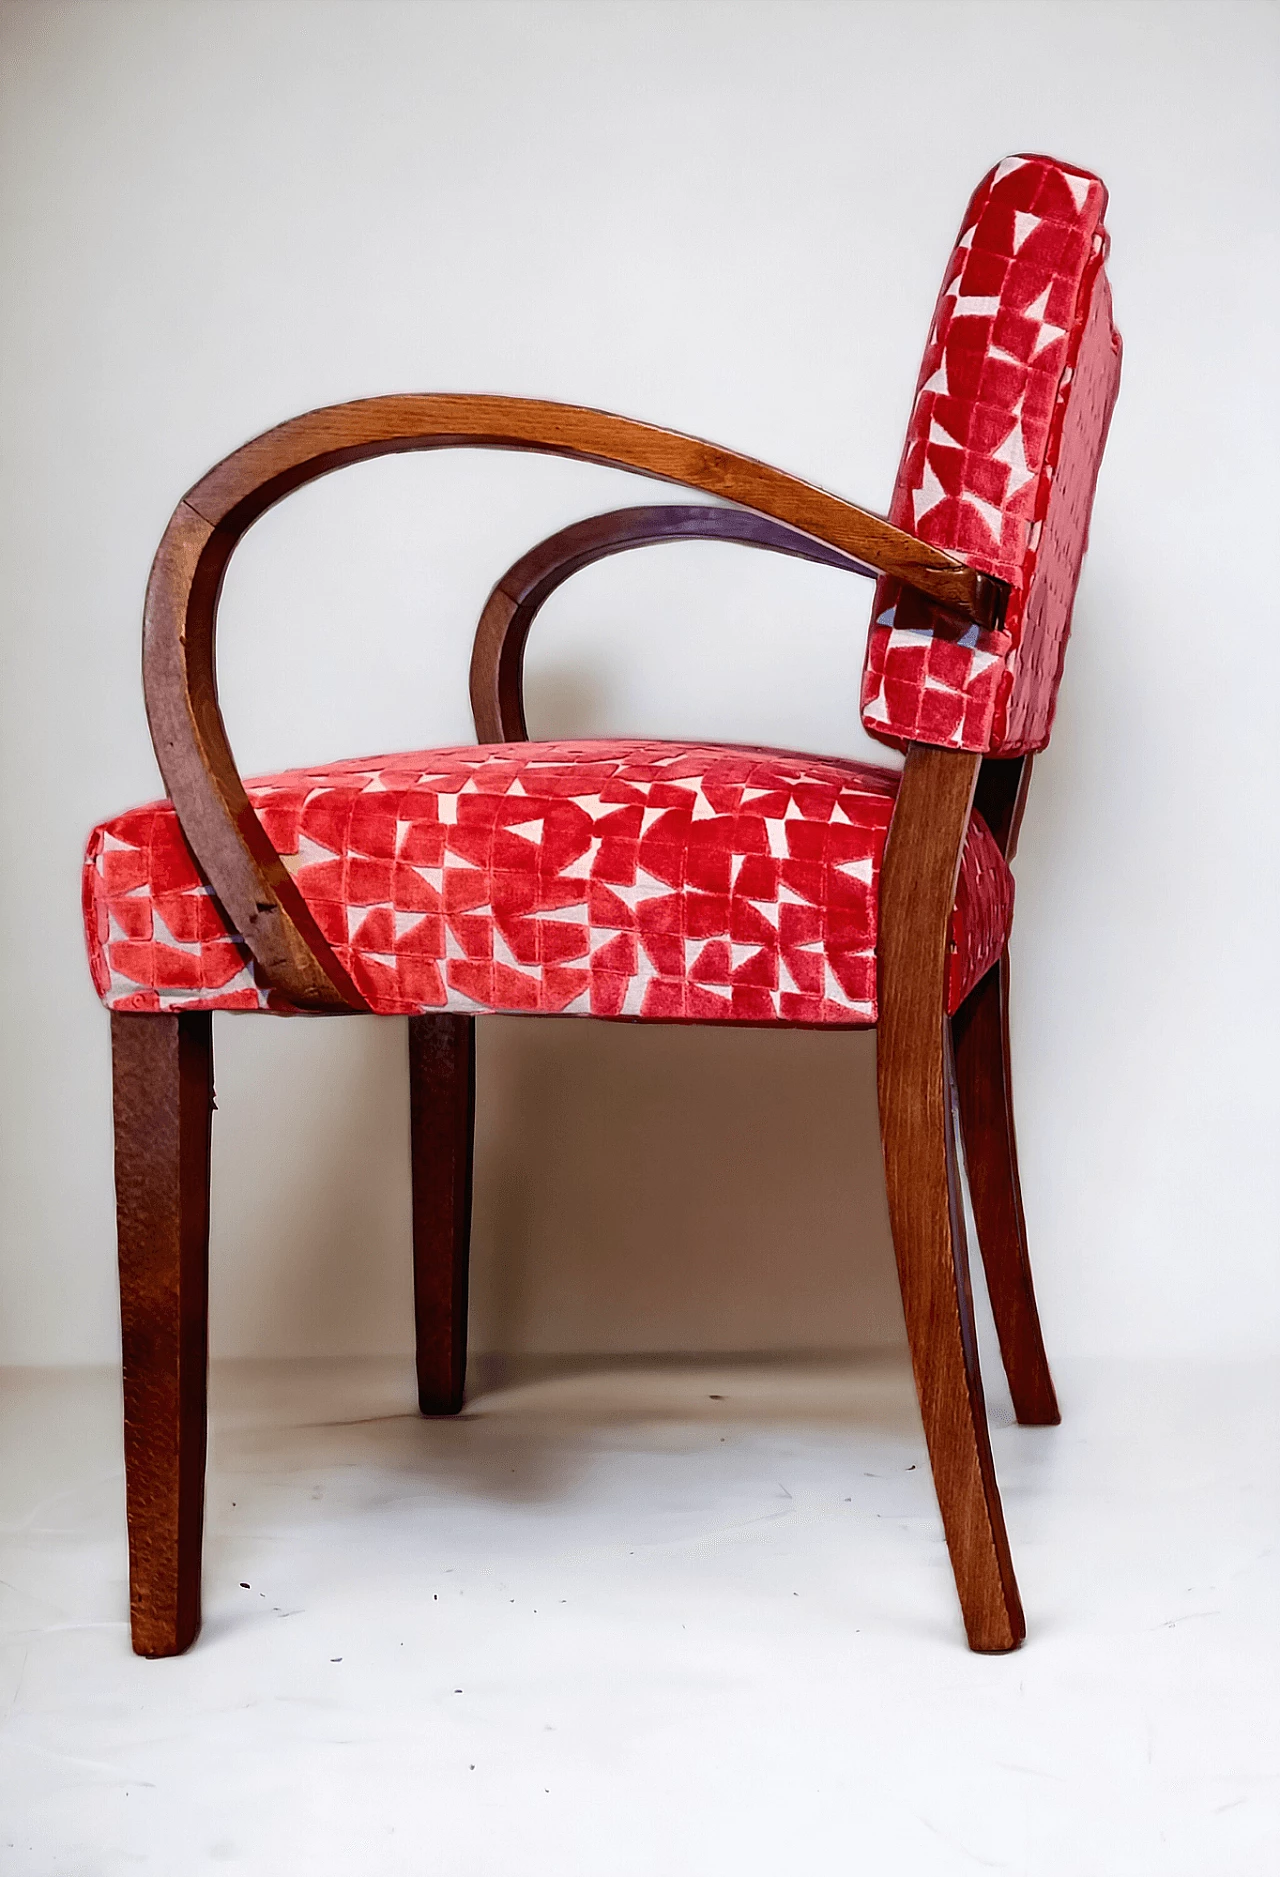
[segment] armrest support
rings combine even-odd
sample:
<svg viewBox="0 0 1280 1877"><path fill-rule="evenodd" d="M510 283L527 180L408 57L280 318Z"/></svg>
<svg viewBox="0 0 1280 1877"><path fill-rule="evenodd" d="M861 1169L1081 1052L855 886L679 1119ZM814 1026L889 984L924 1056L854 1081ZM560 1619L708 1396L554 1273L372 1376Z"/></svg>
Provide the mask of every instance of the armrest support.
<svg viewBox="0 0 1280 1877"><path fill-rule="evenodd" d="M479 743L525 741L528 735L523 702L523 663L526 641L539 611L554 592L579 570L623 551L673 541L697 539L746 545L873 577L875 569L802 533L749 511L701 506L662 505L618 510L571 525L538 544L507 571L492 590L478 621L470 670L470 696Z"/></svg>
<svg viewBox="0 0 1280 1877"><path fill-rule="evenodd" d="M987 626L998 617L1005 596L1002 585L856 507L765 464L686 436L580 407L529 400L444 394L376 398L322 409L284 423L245 445L211 470L181 501L160 544L148 588L144 625L144 690L157 760L184 833L221 904L271 986L300 1009L362 1009L365 1003L327 944L248 802L218 708L214 655L217 603L226 566L240 537L262 512L296 488L349 463L406 451L465 446L534 451L591 461L693 487L777 521L844 555L897 577L965 617Z"/></svg>

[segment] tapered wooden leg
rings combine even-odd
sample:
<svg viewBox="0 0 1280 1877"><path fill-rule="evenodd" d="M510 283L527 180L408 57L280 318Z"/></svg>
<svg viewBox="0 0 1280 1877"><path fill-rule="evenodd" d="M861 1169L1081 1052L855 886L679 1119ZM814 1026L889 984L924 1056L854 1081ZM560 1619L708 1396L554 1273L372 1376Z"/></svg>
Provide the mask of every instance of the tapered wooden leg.
<svg viewBox="0 0 1280 1877"><path fill-rule="evenodd" d="M993 1465L977 1354L953 1124L950 1034L944 1000L948 919L978 761L961 753L915 747L909 753L882 871L879 971L878 1085L889 1209L914 1373L939 1504L970 1646L980 1652L1003 1652L1019 1646L1025 1628Z"/></svg>
<svg viewBox="0 0 1280 1877"><path fill-rule="evenodd" d="M468 1274L471 1213L475 1070L474 1018L448 1014L409 1019L414 1276L418 1389L421 1412L431 1415L454 1414L462 1407L466 1361Z"/></svg>
<svg viewBox="0 0 1280 1877"><path fill-rule="evenodd" d="M199 1630L206 1431L209 1162L213 1094L210 1014L111 1014L118 1248L122 1323L125 1448L133 1649L149 1657L177 1655L189 1647Z"/></svg>
<svg viewBox="0 0 1280 1877"><path fill-rule="evenodd" d="M952 1021L957 1083L965 1160L973 1210L1002 1357L1018 1422L1028 1425L1057 1425L1060 1415L1043 1342L1034 1292L1018 1173L1011 1089L1008 1023L1008 959L1007 952L973 991Z"/></svg>
<svg viewBox="0 0 1280 1877"><path fill-rule="evenodd" d="M1026 1633L992 1460L978 1360L951 1111L945 1032L939 1022L935 1063L927 1076L902 1076L891 1063L881 1074L881 1120L890 1214L913 1366L933 1475L970 1646L985 1653L1015 1649Z"/></svg>

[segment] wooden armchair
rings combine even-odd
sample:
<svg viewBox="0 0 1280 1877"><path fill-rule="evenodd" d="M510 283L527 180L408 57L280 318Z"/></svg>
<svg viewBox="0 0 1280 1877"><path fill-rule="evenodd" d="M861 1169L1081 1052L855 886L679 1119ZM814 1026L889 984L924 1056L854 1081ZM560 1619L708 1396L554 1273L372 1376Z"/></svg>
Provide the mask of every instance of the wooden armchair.
<svg viewBox="0 0 1280 1877"><path fill-rule="evenodd" d="M145 1656L182 1652L198 1633L206 1420L208 1203L213 1011L372 1013L408 1017L418 1382L423 1413L457 1412L464 1378L476 1014L499 1011L622 1019L877 1028L881 1124L892 1228L929 1453L970 1645L985 1652L1016 1648L1025 1630L991 1457L975 1343L953 1113L958 1109L975 1218L1017 1419L1039 1425L1059 1419L1035 1307L1018 1182L1010 1095L1007 1009L1012 857L1034 752L1047 742L1096 476L1120 369L1105 272L1104 190L1096 178L1041 156L1003 161L973 195L937 307L889 521L758 462L683 435L579 407L496 397L395 395L319 410L272 429L220 463L181 500L157 552L145 607L143 686L166 799L100 825L85 858L85 917L91 969L112 1023L133 1645ZM637 471L735 505L627 509L570 526L520 560L494 587L476 631L471 688L479 748L408 752L241 781L218 707L213 645L220 584L235 544L263 510L313 478L376 454L464 446L554 453ZM867 729L907 753L904 771L753 748L633 741L528 743L521 697L522 650L539 607L563 580L601 556L694 535L797 556L878 578L861 701Z"/></svg>

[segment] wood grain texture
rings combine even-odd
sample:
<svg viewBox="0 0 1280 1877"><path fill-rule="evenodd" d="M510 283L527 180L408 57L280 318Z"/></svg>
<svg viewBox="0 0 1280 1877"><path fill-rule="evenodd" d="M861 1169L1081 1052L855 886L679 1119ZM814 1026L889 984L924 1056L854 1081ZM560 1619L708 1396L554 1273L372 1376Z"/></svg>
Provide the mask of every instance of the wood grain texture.
<svg viewBox="0 0 1280 1877"><path fill-rule="evenodd" d="M260 514L294 489L347 464L387 454L464 446L541 452L604 464L699 489L812 537L815 542L899 578L961 615L987 627L998 621L1008 594L1003 584L916 540L875 515L766 465L706 442L598 411L534 400L448 394L375 398L308 413L260 436L218 464L180 502L158 550L148 588L144 625L144 688L155 750L165 784L201 868L268 985L301 1010L365 1009L363 1000L320 931L248 802L218 706L215 661L216 614L224 571L240 537Z"/></svg>
<svg viewBox="0 0 1280 1877"><path fill-rule="evenodd" d="M739 544L873 577L876 569L792 529L748 511L697 505L652 505L614 511L573 524L543 541L509 568L492 590L478 622L470 670L470 696L479 743L525 741L528 735L523 702L523 663L526 643L535 618L550 596L576 572L601 560L632 549L679 541L700 540Z"/></svg>
<svg viewBox="0 0 1280 1877"><path fill-rule="evenodd" d="M970 1646L983 1653L1016 1648L1026 1632L991 1454L974 1327L961 1190L953 1127L953 1070L945 1000L948 930L960 858L977 781L980 757L912 744L888 837L881 882L877 1051L880 1115L890 1216L915 1379L937 1494Z"/></svg>
<svg viewBox="0 0 1280 1877"><path fill-rule="evenodd" d="M462 1406L465 1381L475 1095L475 1024L472 1016L443 1014L408 1019L414 1283L417 1373L420 1410L427 1415L454 1415Z"/></svg>
<svg viewBox="0 0 1280 1877"><path fill-rule="evenodd" d="M1009 1029L1009 958L1007 949L990 973L976 986L951 1023L964 1154L975 1220L1002 1357L1018 1421L1028 1425L1055 1425L1060 1419L1035 1298L1018 1169L1013 1106ZM1014 857L1028 794L1033 758L983 758L974 801L1008 862Z"/></svg>
<svg viewBox="0 0 1280 1877"><path fill-rule="evenodd" d="M333 952L251 806L235 764L218 705L214 651L217 603L227 561L238 537L218 531L180 504L155 557L148 584L144 615L143 680L148 719L159 766L185 836L227 916L252 953L261 978L301 1010L367 1009L365 1002Z"/></svg>
<svg viewBox="0 0 1280 1877"><path fill-rule="evenodd" d="M209 1164L213 1096L211 1015L111 1014L115 1140L115 1172L123 1353L124 1421L133 1648L141 1656L169 1656L188 1649L199 1629L206 1428Z"/></svg>
<svg viewBox="0 0 1280 1877"><path fill-rule="evenodd" d="M971 993L951 1021L959 1110L972 1206L1002 1358L1017 1418L1024 1425L1056 1425L1061 1419L1045 1350L1033 1284L1018 1170L1012 1101L1008 1019L1009 961L1007 950Z"/></svg>
<svg viewBox="0 0 1280 1877"><path fill-rule="evenodd" d="M526 400L445 396L374 399L308 414L258 438L213 469L179 505L152 566L144 631L144 685L155 750L184 832L205 875L268 985L297 1009L338 1012L367 1007L318 927L247 800L218 706L214 651L219 592L231 552L257 516L292 490L345 464L400 451L468 446L545 452L597 462L688 485L738 508L644 507L593 518L544 541L499 581L481 618L473 661L473 698L481 740L522 739L521 661L529 627L547 596L582 565L631 547L684 538L731 540L855 571L887 572L984 628L1000 622L1006 589L862 510L734 452L599 412ZM953 1123L957 1078L945 1001L948 926L962 846L976 787L998 839L1012 851L1029 768L918 746L909 751L881 880L879 1086L889 1202L913 1362L938 1495L971 1646L990 1652L1017 1647L1024 1629L991 1458L976 1352ZM133 1624L139 1652L170 1655L188 1646L198 1627L205 1414L209 1125L213 1089L209 1016L112 1016ZM420 1406L429 1414L455 1413L463 1401L474 1100L474 1020L449 1014L409 1020L415 1295ZM996 1269L1009 1275L1013 1342L1027 1349L1025 1241L1016 1190L1004 1009L979 1000L958 1030L960 1092L984 1169L975 1183L975 1208L1003 1222L990 1230ZM1005 1139L1012 1186L999 1190L999 1138ZM996 1076L992 1036L1004 1043Z"/></svg>
<svg viewBox="0 0 1280 1877"><path fill-rule="evenodd" d="M1028 795L1034 757L1028 756L1011 758L983 757L975 790L974 809L981 815L1008 863L1014 858Z"/></svg>

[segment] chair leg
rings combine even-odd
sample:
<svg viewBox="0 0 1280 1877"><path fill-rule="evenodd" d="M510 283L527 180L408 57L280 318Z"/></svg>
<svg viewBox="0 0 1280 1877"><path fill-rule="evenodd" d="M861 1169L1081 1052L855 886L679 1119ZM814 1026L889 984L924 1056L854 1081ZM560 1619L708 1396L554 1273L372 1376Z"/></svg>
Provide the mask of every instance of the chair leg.
<svg viewBox="0 0 1280 1877"><path fill-rule="evenodd" d="M928 1060L905 1058L881 1049L879 1067L881 1123L890 1214L915 1379L937 1495L970 1645L975 1651L997 1653L1018 1647L1026 1632L992 1459L978 1360L952 1117L950 1047L943 1019Z"/></svg>
<svg viewBox="0 0 1280 1877"><path fill-rule="evenodd" d="M877 969L879 1002L877 1045L879 1106L889 1208L912 1360L935 1484L970 1646L980 1652L1002 1652L1016 1647L1026 1633L992 1460L978 1360L954 1128L954 1068L945 999L950 913L981 760L972 753L912 744L908 750L882 865Z"/></svg>
<svg viewBox="0 0 1280 1877"><path fill-rule="evenodd" d="M118 1248L122 1323L125 1450L133 1649L148 1658L180 1654L191 1645L199 1629L206 1434L208 1254L210 1136L213 1101L211 1016L204 1014L111 1014Z"/></svg>
<svg viewBox="0 0 1280 1877"><path fill-rule="evenodd" d="M474 1018L448 1014L409 1019L409 1046L413 1228L417 1370L420 1410L427 1415L455 1414L462 1407L466 1359L468 1276L471 1212L475 1075Z"/></svg>
<svg viewBox="0 0 1280 1877"><path fill-rule="evenodd" d="M1057 1425L1060 1414L1046 1356L1034 1292L1018 1172L1011 1090L1008 1020L1009 968L1007 952L973 991L951 1022L965 1161L976 1225L1001 1352L1018 1422L1027 1425Z"/></svg>

